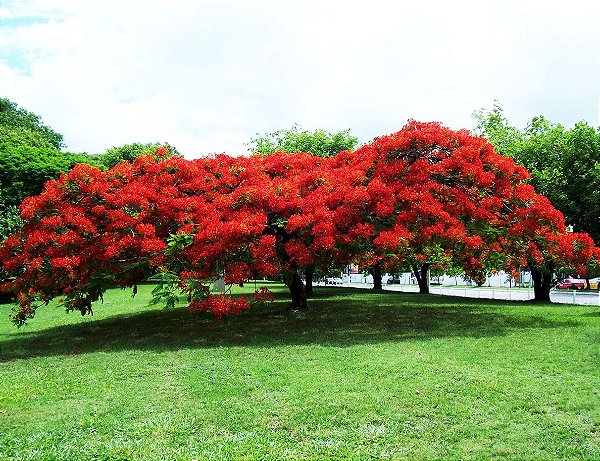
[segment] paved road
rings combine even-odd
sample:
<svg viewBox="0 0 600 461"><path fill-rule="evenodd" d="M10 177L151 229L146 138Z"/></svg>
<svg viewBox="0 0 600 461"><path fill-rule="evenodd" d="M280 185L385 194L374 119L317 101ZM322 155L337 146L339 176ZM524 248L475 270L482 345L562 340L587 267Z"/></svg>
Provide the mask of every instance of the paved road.
<svg viewBox="0 0 600 461"><path fill-rule="evenodd" d="M513 289L486 287L451 287L431 286L431 293L435 294L487 299L499 299L521 301L532 299L534 295L532 289L512 288ZM550 297L552 302L567 304L596 305L600 305L600 295L597 291L585 292L587 291L557 290L552 290ZM397 285L384 285L384 290L406 292L418 292L418 285ZM363 283L344 283L343 286L348 287L370 289L374 285Z"/></svg>

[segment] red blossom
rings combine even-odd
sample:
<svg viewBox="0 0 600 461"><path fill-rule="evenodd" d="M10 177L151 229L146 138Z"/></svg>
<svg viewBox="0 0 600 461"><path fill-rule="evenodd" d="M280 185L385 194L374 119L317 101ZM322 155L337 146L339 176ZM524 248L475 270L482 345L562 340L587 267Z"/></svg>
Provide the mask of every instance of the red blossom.
<svg viewBox="0 0 600 461"><path fill-rule="evenodd" d="M267 287L263 286L264 287L260 287L260 289L255 291L254 295L253 295L256 301L262 303L270 303L274 302L274 294Z"/></svg>

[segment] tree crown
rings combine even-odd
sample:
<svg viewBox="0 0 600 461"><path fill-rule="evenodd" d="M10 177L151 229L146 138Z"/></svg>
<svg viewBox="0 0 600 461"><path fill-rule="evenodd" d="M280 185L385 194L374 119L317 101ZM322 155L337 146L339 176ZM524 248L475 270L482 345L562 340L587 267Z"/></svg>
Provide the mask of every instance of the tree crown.
<svg viewBox="0 0 600 461"><path fill-rule="evenodd" d="M328 157L336 155L341 151L354 149L359 140L351 135L349 129L334 133L321 129L316 130L312 132L306 130L302 130L298 125L294 125L289 129L284 129L251 139L248 145L251 152L266 155L279 151L291 153L300 152L307 152L319 157Z"/></svg>

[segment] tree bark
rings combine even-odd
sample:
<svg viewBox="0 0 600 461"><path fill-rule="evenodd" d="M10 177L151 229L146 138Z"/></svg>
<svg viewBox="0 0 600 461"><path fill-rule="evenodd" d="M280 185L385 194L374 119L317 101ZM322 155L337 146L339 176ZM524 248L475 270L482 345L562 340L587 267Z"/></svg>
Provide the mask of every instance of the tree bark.
<svg viewBox="0 0 600 461"><path fill-rule="evenodd" d="M315 269L314 266L310 266L306 268L305 273L305 280L306 278L305 287L305 291L307 295L311 295L314 293L313 288L313 281Z"/></svg>
<svg viewBox="0 0 600 461"><path fill-rule="evenodd" d="M287 273L285 278L285 282L289 289L292 301L291 308L291 312L306 311L308 308L307 298L304 285L301 279L297 270L294 270Z"/></svg>
<svg viewBox="0 0 600 461"><path fill-rule="evenodd" d="M382 290L382 274L381 265L379 264L375 264L369 268L369 270L373 278L373 284L374 282L373 290Z"/></svg>
<svg viewBox="0 0 600 461"><path fill-rule="evenodd" d="M552 279L552 275L532 268L531 270L531 274L534 284L534 301L541 301L550 302L550 292Z"/></svg>
<svg viewBox="0 0 600 461"><path fill-rule="evenodd" d="M429 268L431 264L429 263L425 263L419 267L419 266L414 264L412 268L418 283L419 287L419 292L425 294L429 294L430 290L428 272Z"/></svg>

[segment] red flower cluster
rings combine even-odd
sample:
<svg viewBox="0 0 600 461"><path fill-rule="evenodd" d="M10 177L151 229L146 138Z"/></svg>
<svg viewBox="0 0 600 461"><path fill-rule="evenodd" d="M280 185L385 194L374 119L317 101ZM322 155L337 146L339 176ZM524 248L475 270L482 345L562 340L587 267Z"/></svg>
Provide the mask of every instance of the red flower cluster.
<svg viewBox="0 0 600 461"><path fill-rule="evenodd" d="M237 315L242 311L250 307L250 303L243 295L236 298L224 294L216 295L209 294L204 300L194 300L189 306L190 312L203 312L210 311L216 318L221 319L223 315Z"/></svg>
<svg viewBox="0 0 600 461"><path fill-rule="evenodd" d="M270 303L274 302L274 295L268 288L263 286L264 287L260 287L260 289L255 291L254 296L255 300L260 303L265 303L269 302Z"/></svg>

